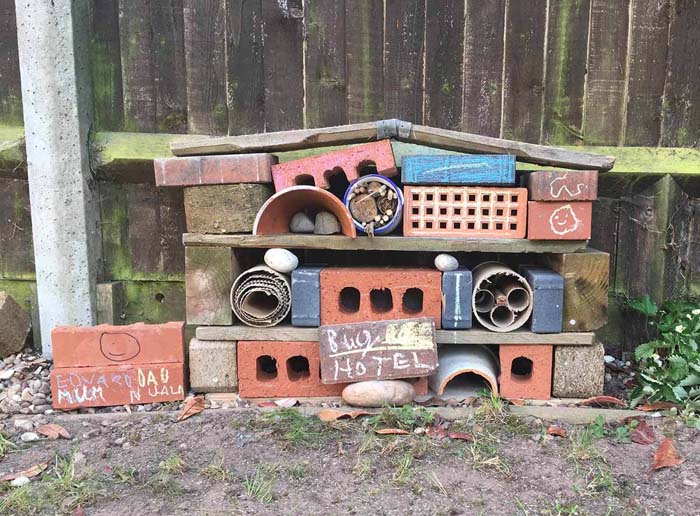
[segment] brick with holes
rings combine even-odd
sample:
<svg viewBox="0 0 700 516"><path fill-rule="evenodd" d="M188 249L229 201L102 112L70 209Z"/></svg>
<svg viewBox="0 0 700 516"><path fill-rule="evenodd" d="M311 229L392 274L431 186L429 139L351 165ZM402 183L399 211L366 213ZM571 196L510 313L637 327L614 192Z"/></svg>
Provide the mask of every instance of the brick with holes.
<svg viewBox="0 0 700 516"><path fill-rule="evenodd" d="M272 175L275 188L278 192L286 188L297 185L311 185L325 189L330 189L330 178L343 173L350 182L359 177L363 169L387 176L395 176L397 171L390 140L382 140L319 155L274 165L272 169Z"/></svg>
<svg viewBox="0 0 700 516"><path fill-rule="evenodd" d="M591 236L592 202L555 202L529 201L528 206L528 239L533 240L588 240Z"/></svg>
<svg viewBox="0 0 700 516"><path fill-rule="evenodd" d="M526 188L419 186L404 186L404 204L403 231L405 236L482 238L524 238L526 233L527 209L527 192Z"/></svg>
<svg viewBox="0 0 700 516"><path fill-rule="evenodd" d="M499 383L500 395L505 398L518 399L532 399L545 400L550 399L552 387L553 345L536 345L499 345L500 371Z"/></svg>
<svg viewBox="0 0 700 516"><path fill-rule="evenodd" d="M321 324L325 325L357 322L427 317L434 319L436 328L441 328L441 272L433 269L363 268L326 268L321 271Z"/></svg>

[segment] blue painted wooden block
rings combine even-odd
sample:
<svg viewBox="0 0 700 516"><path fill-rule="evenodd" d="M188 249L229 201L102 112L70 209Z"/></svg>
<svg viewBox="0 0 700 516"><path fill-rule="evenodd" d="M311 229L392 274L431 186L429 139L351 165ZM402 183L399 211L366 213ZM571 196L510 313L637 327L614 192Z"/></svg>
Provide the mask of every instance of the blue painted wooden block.
<svg viewBox="0 0 700 516"><path fill-rule="evenodd" d="M472 327L472 311L471 307L472 289L472 274L470 270L466 269L456 269L458 270L442 272L442 294L443 298L442 315L442 329L468 329Z"/></svg>
<svg viewBox="0 0 700 516"><path fill-rule="evenodd" d="M520 266L520 272L530 285L533 290L533 309L529 324L531 332L538 333L557 333L562 332L564 295L564 277L544 267L530 266Z"/></svg>
<svg viewBox="0 0 700 516"><path fill-rule="evenodd" d="M403 184L432 185L509 185L515 184L515 155L446 155L442 156L430 155L412 156L404 156L402 163L402 180Z"/></svg>
<svg viewBox="0 0 700 516"><path fill-rule="evenodd" d="M321 267L299 267L292 272L291 279L291 292L292 296L291 321L293 326L304 327L320 327L320 275Z"/></svg>

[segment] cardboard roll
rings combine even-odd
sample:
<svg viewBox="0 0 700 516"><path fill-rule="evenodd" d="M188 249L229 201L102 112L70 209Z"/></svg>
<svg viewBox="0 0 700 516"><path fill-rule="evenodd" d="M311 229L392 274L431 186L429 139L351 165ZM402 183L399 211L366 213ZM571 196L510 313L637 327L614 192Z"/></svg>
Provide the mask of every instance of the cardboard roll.
<svg viewBox="0 0 700 516"><path fill-rule="evenodd" d="M291 307L291 292L290 283L287 277L266 266L256 266L240 274L232 286L230 297L232 310L238 319L244 324L254 327L268 327L277 325L287 316Z"/></svg>

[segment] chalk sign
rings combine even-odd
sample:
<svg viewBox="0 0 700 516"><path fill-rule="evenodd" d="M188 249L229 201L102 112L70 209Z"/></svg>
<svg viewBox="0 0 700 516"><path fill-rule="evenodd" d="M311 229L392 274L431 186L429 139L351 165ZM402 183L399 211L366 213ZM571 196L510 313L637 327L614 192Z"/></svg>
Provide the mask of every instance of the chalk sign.
<svg viewBox="0 0 700 516"><path fill-rule="evenodd" d="M320 330L320 357L322 383L327 384L353 382L369 380L418 377L431 375L437 369L437 354L434 321L429 318L417 318L400 320L368 322L322 326Z"/></svg>

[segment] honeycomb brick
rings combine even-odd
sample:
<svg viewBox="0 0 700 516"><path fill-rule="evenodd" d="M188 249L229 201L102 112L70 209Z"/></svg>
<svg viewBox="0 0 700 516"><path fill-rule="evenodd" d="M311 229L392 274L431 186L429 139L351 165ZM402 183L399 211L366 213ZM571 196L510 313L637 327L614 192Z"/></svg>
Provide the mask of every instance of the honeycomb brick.
<svg viewBox="0 0 700 516"><path fill-rule="evenodd" d="M405 236L457 237L476 238L524 238L526 233L527 209L527 192L526 188L418 186L404 186L404 206L403 231Z"/></svg>
<svg viewBox="0 0 700 516"><path fill-rule="evenodd" d="M499 380L500 388L500 395L505 398L520 399L531 399L546 400L551 398L552 385L553 345L499 345L500 367L501 371Z"/></svg>
<svg viewBox="0 0 700 516"><path fill-rule="evenodd" d="M326 268L321 271L321 324L326 325L372 321L427 317L434 318L436 329L441 327L441 272L431 269L341 268Z"/></svg>
<svg viewBox="0 0 700 516"><path fill-rule="evenodd" d="M598 172L593 170L581 171L549 170L551 171L537 171L529 173L526 177L526 181L530 200L537 201L563 202L568 201L592 201L597 198L598 180Z"/></svg>
<svg viewBox="0 0 700 516"><path fill-rule="evenodd" d="M311 185L325 189L330 188L329 178L342 172L350 182L359 177L361 169L369 165L375 165L376 173L388 176L396 175L397 171L391 146L390 140L382 140L376 142L360 145L346 149L330 152L315 156L278 164L272 167L272 176L276 191L280 191L286 188L297 185Z"/></svg>
<svg viewBox="0 0 700 516"><path fill-rule="evenodd" d="M192 186L222 184L249 183L266 183L271 181L271 166L277 163L277 157L270 154L252 154L175 157L154 159L154 165L155 181L157 186Z"/></svg>
<svg viewBox="0 0 700 516"><path fill-rule="evenodd" d="M346 384L325 385L321 383L319 348L318 342L251 341L239 341L237 347L238 376L239 394L241 398L272 397L308 397L339 396Z"/></svg>
<svg viewBox="0 0 700 516"><path fill-rule="evenodd" d="M592 202L555 202L529 201L528 206L528 239L535 240L589 240L591 235Z"/></svg>

